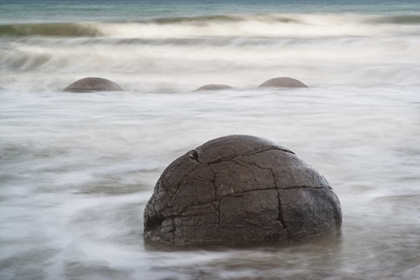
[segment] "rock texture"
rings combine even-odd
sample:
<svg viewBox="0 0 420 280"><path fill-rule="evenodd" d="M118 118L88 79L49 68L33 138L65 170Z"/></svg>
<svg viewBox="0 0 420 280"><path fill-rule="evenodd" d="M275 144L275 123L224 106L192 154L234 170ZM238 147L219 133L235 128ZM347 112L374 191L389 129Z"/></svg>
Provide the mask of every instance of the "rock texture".
<svg viewBox="0 0 420 280"><path fill-rule="evenodd" d="M197 89L196 91L213 91L220 90L230 89L234 88L228 85L220 84L208 84L210 85L205 85Z"/></svg>
<svg viewBox="0 0 420 280"><path fill-rule="evenodd" d="M298 80L292 78L286 77L277 77L279 78L274 78L269 80L265 82L258 87L263 88L272 87L281 88L307 88L307 86L305 84Z"/></svg>
<svg viewBox="0 0 420 280"><path fill-rule="evenodd" d="M64 89L64 91L71 92L80 92L103 91L123 91L123 89L117 84L107 79L95 77L87 77L89 78L84 78L77 81L73 83Z"/></svg>
<svg viewBox="0 0 420 280"><path fill-rule="evenodd" d="M144 231L146 240L181 246L201 246L212 245L235 246L282 243L302 240L316 236L336 233L340 230L342 218L339 200L324 177L313 167L301 160L292 152L267 140L251 136L233 135L212 140L172 162L163 173L155 186L154 192L145 209L144 216Z"/></svg>

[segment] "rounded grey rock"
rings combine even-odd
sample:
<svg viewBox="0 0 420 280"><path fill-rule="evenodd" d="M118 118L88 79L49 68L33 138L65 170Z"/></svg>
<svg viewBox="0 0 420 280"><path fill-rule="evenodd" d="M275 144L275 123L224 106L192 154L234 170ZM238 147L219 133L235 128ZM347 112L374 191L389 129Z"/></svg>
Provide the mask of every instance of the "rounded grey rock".
<svg viewBox="0 0 420 280"><path fill-rule="evenodd" d="M286 77L277 77L279 78L274 78L269 80L265 82L258 87L263 88L272 87L279 88L308 88L305 84L298 80L292 78Z"/></svg>
<svg viewBox="0 0 420 280"><path fill-rule="evenodd" d="M234 88L228 85L220 84L207 84L209 85L205 85L197 89L196 91L211 91L222 90L230 89Z"/></svg>
<svg viewBox="0 0 420 280"><path fill-rule="evenodd" d="M148 241L178 246L206 246L211 245L234 246L242 246L272 244L281 244L309 239L314 237L334 234L340 231L342 220L340 202L325 178L312 166L299 159L293 152L266 139L243 135L233 135L212 140L178 158L167 167L157 182L152 196L146 206L144 214L144 238Z"/></svg>
<svg viewBox="0 0 420 280"><path fill-rule="evenodd" d="M95 77L87 77L89 78L84 78L77 81L71 84L62 91L73 92L82 92L103 91L123 91L123 90L119 85L114 82L107 79Z"/></svg>

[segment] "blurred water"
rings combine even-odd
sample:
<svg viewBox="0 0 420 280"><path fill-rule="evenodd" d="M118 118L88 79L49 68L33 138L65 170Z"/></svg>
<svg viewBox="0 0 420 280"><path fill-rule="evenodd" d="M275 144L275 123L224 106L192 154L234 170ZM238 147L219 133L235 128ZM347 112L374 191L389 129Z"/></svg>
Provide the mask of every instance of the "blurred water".
<svg viewBox="0 0 420 280"><path fill-rule="evenodd" d="M262 90L221 92L214 94L183 93L173 94L100 93L83 95L77 94L2 92L0 96L2 107L0 115L0 239L2 249L0 255L0 279L257 279L312 279L316 278L341 279L415 279L419 272L418 254L420 247L419 199L420 129L420 99L418 86L397 89L382 88L370 89L317 89L268 91ZM257 135L271 139L295 151L299 156L316 165L327 178L341 199L344 216L342 241L307 244L291 248L261 248L241 250L157 251L146 248L142 239L142 212L158 176L172 160L211 138L235 133Z"/></svg>
<svg viewBox="0 0 420 280"><path fill-rule="evenodd" d="M221 3L209 1L155 1L101 1L101 6L95 1L4 1L0 6L0 279L368 279L416 279L420 273L420 148L418 141L420 134L420 7L416 1L390 2L366 1L362 2L328 1L316 4L305 1L229 1ZM342 237L335 241L322 240L293 247L279 248L176 250L167 248L153 249L143 243L143 209L161 172L175 158L211 139L230 134L249 134L267 138L287 147L318 168L328 180L341 200L344 217ZM125 92L77 94L63 93L62 89L77 79L88 76L98 76L111 79L123 87ZM261 90L255 88L266 80L277 76L289 76L302 80L310 88L293 90ZM219 92L193 92L196 88L209 83L227 83L237 89Z"/></svg>
<svg viewBox="0 0 420 280"><path fill-rule="evenodd" d="M60 91L73 81L88 76L101 76L115 81L127 90L136 92L189 91L208 83L226 83L239 88L253 88L274 76L290 76L304 81L312 87L347 86L366 87L419 85L420 66L420 15L403 15L321 14L271 14L267 15L229 15L198 17L165 18L132 22L56 23L0 25L0 84L4 90L31 91Z"/></svg>

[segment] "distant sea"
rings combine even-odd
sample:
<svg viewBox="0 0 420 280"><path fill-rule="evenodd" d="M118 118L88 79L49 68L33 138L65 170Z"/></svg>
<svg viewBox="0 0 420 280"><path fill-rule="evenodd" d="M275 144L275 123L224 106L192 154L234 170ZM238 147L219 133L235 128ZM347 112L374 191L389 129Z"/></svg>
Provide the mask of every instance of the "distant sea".
<svg viewBox="0 0 420 280"><path fill-rule="evenodd" d="M392 14L407 14L420 12L419 0L405 0L401 1L379 0L354 1L348 0L324 0L320 1L298 0L264 0L260 1L248 0L202 0L198 1L188 0L175 0L171 1L159 0L71 0L1 0L0 23L10 23L61 22L102 21L135 21L156 18L237 14L268 14L291 13L358 13L367 14L371 13Z"/></svg>
<svg viewBox="0 0 420 280"><path fill-rule="evenodd" d="M386 279L417 279L420 274L419 254L420 250L420 1L290 1L164 1L0 0L0 279ZM143 210L162 171L173 160L210 139L230 134L249 134L267 138L292 150L309 163L314 164L327 179L341 200L344 215L342 237L338 240L302 244L298 246L236 249L216 248L209 250L153 250L143 242ZM107 78L121 85L125 92L63 93L63 89L76 80L91 76ZM308 89L257 89L265 80L280 76L294 77L308 85ZM212 83L232 85L234 89L215 92L194 92L199 86Z"/></svg>

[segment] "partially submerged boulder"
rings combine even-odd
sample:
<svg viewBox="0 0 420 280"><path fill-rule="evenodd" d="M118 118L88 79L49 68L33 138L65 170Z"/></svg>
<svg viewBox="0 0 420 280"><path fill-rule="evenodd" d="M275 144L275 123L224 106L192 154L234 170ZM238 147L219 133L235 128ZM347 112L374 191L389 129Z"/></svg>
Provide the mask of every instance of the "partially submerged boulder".
<svg viewBox="0 0 420 280"><path fill-rule="evenodd" d="M207 84L209 85L205 85L197 89L196 91L213 91L222 90L230 89L234 88L228 85L220 84Z"/></svg>
<svg viewBox="0 0 420 280"><path fill-rule="evenodd" d="M312 237L337 233L341 229L342 218L340 202L324 177L312 166L299 159L293 152L270 141L252 136L233 135L212 140L178 158L166 168L155 186L154 192L146 206L144 214L144 235L147 240L179 246L200 246L213 245L234 246L272 244L278 244L304 240Z"/></svg>
<svg viewBox="0 0 420 280"><path fill-rule="evenodd" d="M278 88L308 88L305 84L298 80L288 77L279 77L268 80L259 86L261 88L273 87Z"/></svg>
<svg viewBox="0 0 420 280"><path fill-rule="evenodd" d="M107 79L96 77L87 77L89 78L85 78L78 80L67 87L62 91L73 92L82 92L103 91L123 91L123 90L119 85L114 82Z"/></svg>

